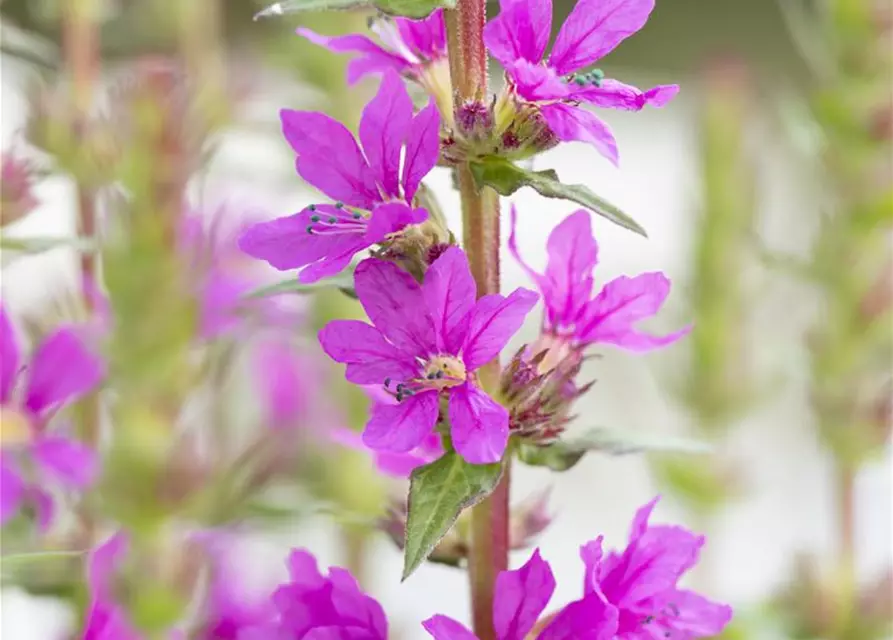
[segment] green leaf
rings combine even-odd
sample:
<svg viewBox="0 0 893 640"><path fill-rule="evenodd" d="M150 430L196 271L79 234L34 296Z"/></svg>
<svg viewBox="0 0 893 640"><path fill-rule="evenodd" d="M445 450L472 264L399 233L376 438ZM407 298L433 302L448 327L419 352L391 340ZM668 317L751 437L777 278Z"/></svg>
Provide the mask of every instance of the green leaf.
<svg viewBox="0 0 893 640"><path fill-rule="evenodd" d="M593 428L577 437L566 438L547 446L522 444L519 450L519 456L522 461L532 466L543 466L556 471L565 471L576 465L587 452L599 452L614 456L653 452L668 452L698 454L704 454L712 452L712 447L706 443L684 438L640 434L633 432L623 432L602 428Z"/></svg>
<svg viewBox="0 0 893 640"><path fill-rule="evenodd" d="M0 240L0 251L4 252L8 251L21 254L37 254L57 248L66 248L85 253L91 253L99 250L96 242L82 238L74 237L37 237L13 238L2 236Z"/></svg>
<svg viewBox="0 0 893 640"><path fill-rule="evenodd" d="M439 8L456 8L456 0L284 0L270 5L256 14L253 20L309 11L338 11L373 8L391 16L403 16L417 19L426 17Z"/></svg>
<svg viewBox="0 0 893 640"><path fill-rule="evenodd" d="M463 510L479 502L494 490L502 474L502 464L473 465L466 462L455 451L450 451L436 461L415 469L412 474L408 502L408 513L405 539L403 580L409 577L431 553L451 528Z"/></svg>
<svg viewBox="0 0 893 640"><path fill-rule="evenodd" d="M295 276L275 284L262 287L247 294L246 297L250 299L261 298L287 294L311 294L325 288L338 288L346 295L355 299L357 298L353 285L353 274L352 269L327 279L312 283L300 283Z"/></svg>
<svg viewBox="0 0 893 640"><path fill-rule="evenodd" d="M489 157L469 163L478 186L490 186L501 195L508 196L524 186L529 186L545 197L572 201L583 206L613 223L647 237L645 230L634 220L617 207L597 195L584 185L574 184L569 185L562 183L554 170L535 171L524 169L503 158Z"/></svg>

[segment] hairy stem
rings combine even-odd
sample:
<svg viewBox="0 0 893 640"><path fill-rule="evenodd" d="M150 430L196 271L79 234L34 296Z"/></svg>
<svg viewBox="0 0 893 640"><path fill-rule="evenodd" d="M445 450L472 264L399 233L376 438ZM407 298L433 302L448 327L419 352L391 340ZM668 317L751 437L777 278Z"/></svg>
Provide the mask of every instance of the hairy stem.
<svg viewBox="0 0 893 640"><path fill-rule="evenodd" d="M63 25L63 47L65 63L71 82L71 111L72 125L78 139L83 137L89 124L90 112L93 102L93 94L99 72L99 38L94 18L97 7L94 0L69 0L66 4ZM81 237L88 242L94 241L96 223L96 196L95 187L76 175L77 184L78 226ZM96 266L93 252L83 251L80 257L80 266L84 303L92 312ZM87 443L96 443L99 435L99 416L98 399L93 395L84 402L83 435Z"/></svg>
<svg viewBox="0 0 893 640"><path fill-rule="evenodd" d="M495 582L498 573L508 568L510 459L507 455L502 479L492 495L472 509L469 566L474 631L480 640L495 640L492 614ZM479 295L498 293L500 287L499 266L500 233L498 195L489 188L478 189L468 166L459 166L457 170L463 217L463 243ZM483 30L486 18L486 0L459 0L457 8L446 12L451 80L455 105L460 106L467 101L487 99L487 57L483 39ZM498 362L494 361L480 371L481 382L485 388L494 389L499 372Z"/></svg>

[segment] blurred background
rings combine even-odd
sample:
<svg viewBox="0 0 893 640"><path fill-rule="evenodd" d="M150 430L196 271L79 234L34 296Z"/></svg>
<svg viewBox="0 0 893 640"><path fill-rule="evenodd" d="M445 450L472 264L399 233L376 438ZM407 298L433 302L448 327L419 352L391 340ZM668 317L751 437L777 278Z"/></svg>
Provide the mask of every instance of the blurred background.
<svg viewBox="0 0 893 640"><path fill-rule="evenodd" d="M538 168L554 167L565 182L583 183L623 208L649 231L648 240L594 219L601 257L596 281L661 269L674 281L669 303L651 328L661 332L693 321L691 337L646 357L605 348L583 371L598 383L580 403L578 424L653 434L688 434L715 444L712 456L591 456L561 476L519 465L512 495L517 502L551 488L548 510L555 520L536 540L559 577L554 604L578 597L581 574L577 548L600 533L620 547L635 509L660 492L657 520L679 522L708 534L708 547L688 583L737 609L726 638L874 640L891 636L893 537L890 445L893 331L891 262L893 97L890 84L893 47L893 8L885 0L660 0L647 26L602 62L605 73L642 87L676 82L683 90L669 106L637 113L599 112L616 132L621 156L618 170L585 145L563 145L535 159ZM252 22L262 3L238 0L2 0L2 297L4 307L32 340L61 321L83 321L110 306L115 316L106 347L115 387L73 408L76 424L105 424L93 441L106 443L114 430L94 511L142 532L174 532L186 522L238 523L241 571L260 586L282 578L285 550L306 544L326 564L348 565L383 603L396 638L422 638L419 622L436 611L468 619L466 575L449 567L429 565L400 585L401 552L374 525L403 485L378 476L365 455L328 445L325 429L363 426L366 399L321 357L313 334L329 318L361 314L353 301L336 290L269 297L246 311L239 303L245 293L287 278L239 255L232 239L247 222L294 213L318 197L294 174L292 153L278 132L278 108L319 109L353 126L377 82L344 86L344 58L315 47L293 34L301 23L327 35L366 30L366 14L297 15ZM2 637L18 640L62 638L77 618L79 563L51 558L3 572ZM534 267L545 264L545 235L573 206L524 190L512 196L520 211L520 247ZM461 226L458 197L444 168L428 178L454 231ZM102 524L78 528L63 523L47 545L65 550ZM531 284L508 257L503 262L503 288ZM295 381L283 397L263 375L275 368ZM20 553L29 536L5 529L3 553ZM512 347L535 339L539 320L533 313ZM106 297L84 281L101 260ZM556 28L574 3L556 0ZM226 480L245 468L258 471L237 483ZM494 89L503 83L496 63L491 64Z"/></svg>

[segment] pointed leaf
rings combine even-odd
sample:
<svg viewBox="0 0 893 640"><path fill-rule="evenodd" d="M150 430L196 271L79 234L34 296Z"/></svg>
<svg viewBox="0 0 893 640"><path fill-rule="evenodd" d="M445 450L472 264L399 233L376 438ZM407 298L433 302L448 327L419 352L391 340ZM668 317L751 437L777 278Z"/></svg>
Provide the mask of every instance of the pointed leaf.
<svg viewBox="0 0 893 640"><path fill-rule="evenodd" d="M545 197L572 201L583 206L613 223L647 237L645 230L634 220L614 205L600 197L585 186L577 184L568 185L561 182L555 170L535 171L524 169L502 158L489 157L472 162L470 166L478 186L489 186L505 197L525 186L529 186Z"/></svg>
<svg viewBox="0 0 893 640"><path fill-rule="evenodd" d="M455 8L457 0L284 0L270 5L253 16L255 21L261 19L308 11L323 11L332 10L336 11L374 8L388 15L409 17L418 19L426 17L439 8Z"/></svg>
<svg viewBox="0 0 893 640"><path fill-rule="evenodd" d="M502 474L502 464L474 465L468 463L454 451L450 451L435 461L415 469L411 475L405 540L403 580L409 577L432 552L447 533L463 510L479 502L494 490Z"/></svg>
<svg viewBox="0 0 893 640"><path fill-rule="evenodd" d="M681 437L663 436L626 432L604 428L593 428L576 437L567 437L547 446L524 444L519 448L519 456L522 461L531 466L543 466L556 471L565 471L576 465L587 452L599 452L614 456L653 452L703 454L709 454L713 448L707 443Z"/></svg>
<svg viewBox="0 0 893 640"><path fill-rule="evenodd" d="M356 294L353 287L353 273L352 269L330 278L311 283L300 283L297 278L293 277L275 284L264 286L249 293L245 296L250 299L263 298L286 294L311 294L325 288L337 288L350 297L356 299Z"/></svg>

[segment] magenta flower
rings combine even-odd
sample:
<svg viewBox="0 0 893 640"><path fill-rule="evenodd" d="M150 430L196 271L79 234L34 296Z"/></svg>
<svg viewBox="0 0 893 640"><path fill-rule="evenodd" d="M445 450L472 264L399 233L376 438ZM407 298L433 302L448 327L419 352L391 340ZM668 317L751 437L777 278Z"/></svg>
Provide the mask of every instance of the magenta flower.
<svg viewBox="0 0 893 640"><path fill-rule="evenodd" d="M659 311L670 291L670 281L660 272L645 273L635 277L621 276L607 283L593 299L593 272L597 264L598 247L592 232L590 214L583 209L573 213L553 229L547 241L548 262L544 274L538 274L520 258L517 245L517 212L513 209L509 248L512 254L535 282L543 297L546 307L540 349L549 348L565 355L593 344L609 344L635 351L645 351L669 345L687 334L692 328L687 327L665 336L654 336L636 329L635 324L654 315Z"/></svg>
<svg viewBox="0 0 893 640"><path fill-rule="evenodd" d="M132 626L124 609L116 603L113 592L113 585L118 566L127 554L129 547L129 539L125 533L116 533L90 553L87 569L87 580L90 593L90 602L86 617L82 640L141 640L141 636Z"/></svg>
<svg viewBox="0 0 893 640"><path fill-rule="evenodd" d="M81 490L93 483L97 472L97 464L94 452L83 444L59 433L49 433L46 426L54 413L64 405L86 394L99 384L104 374L102 361L88 351L76 332L70 327L58 329L40 344L22 373L21 353L5 309L0 306L0 407L3 419L3 437L0 452L0 524L5 523L18 512L23 503L30 502L36 509L40 526L46 528L52 521L53 503L44 485L51 482L69 489ZM32 465L21 465L26 459L33 464L33 474L26 474L25 469ZM16 385L22 379L21 398L17 397Z"/></svg>
<svg viewBox="0 0 893 640"><path fill-rule="evenodd" d="M334 37L323 36L305 28L298 28L297 34L336 53L353 53L360 54L347 65L347 82L352 84L368 74L382 73L391 70L416 80L421 79L432 64L446 60L446 33L442 10L437 10L424 20L413 20L405 18L378 19L371 26L384 46L378 44L366 36L357 34Z"/></svg>
<svg viewBox="0 0 893 640"><path fill-rule="evenodd" d="M654 6L654 0L579 0L560 30L547 61L542 60L551 34L552 0L501 0L501 13L485 26L485 41L491 53L502 63L514 94L524 101L536 105L552 132L562 141L582 141L594 145L603 155L616 164L618 160L616 142L606 123L579 104L586 103L601 107L640 110L647 104L660 108L679 92L677 85L662 85L643 92L632 86L604 77L600 70L581 74L576 72L600 59L628 37L643 27Z"/></svg>
<svg viewBox="0 0 893 640"><path fill-rule="evenodd" d="M392 263L372 258L361 263L355 272L355 289L372 325L353 320L337 320L329 323L319 334L321 345L333 360L347 365L346 379L360 385L382 384L398 401L393 405L376 403L363 435L364 444L375 450L404 453L421 446L439 419L441 395L449 398L448 415L454 447L469 463L492 463L500 460L508 439L508 412L479 388L474 372L481 366L497 357L539 297L527 289L517 289L507 297L495 294L476 300L476 288L464 252L451 246L430 266L422 286Z"/></svg>
<svg viewBox="0 0 893 640"><path fill-rule="evenodd" d="M412 201L421 181L438 160L440 119L435 104L430 104L413 118L413 104L397 73L387 72L377 94L364 109L359 128L362 151L352 135L343 125L321 113L281 110L283 133L297 154L297 172L308 182L338 202L334 204L311 205L297 214L252 226L240 238L240 248L251 256L263 259L279 270L305 267L298 277L303 282L312 282L339 272L346 267L357 252L388 240L408 226L426 221L428 214L423 208L412 209Z"/></svg>
<svg viewBox="0 0 893 640"><path fill-rule="evenodd" d="M518 570L504 571L497 577L493 610L494 628L497 640L525 640L533 629L552 596L556 583L549 564L542 559L537 548L525 565ZM536 636L536 640L612 640L618 627L618 610L597 593L591 593L567 606L554 616ZM437 615L423 622L423 626L435 640L477 640L477 636L460 623L443 615Z"/></svg>
<svg viewBox="0 0 893 640"><path fill-rule="evenodd" d="M316 382L323 377L316 362L305 354L299 353L289 342L281 339L263 339L253 348L252 361L255 384L262 401L266 423L273 428L286 428L295 426L307 421L311 416L315 401L321 390Z"/></svg>
<svg viewBox="0 0 893 640"><path fill-rule="evenodd" d="M291 640L331 639L358 640L387 640L387 622L383 609L374 599L363 593L357 582L347 570L335 567L330 568L328 577L319 572L315 558L305 550L293 550L288 560L290 581L277 589L272 599L279 614L278 635L256 633L257 638L281 638Z"/></svg>
<svg viewBox="0 0 893 640"><path fill-rule="evenodd" d="M665 525L650 526L648 520L659 498L656 498L638 510L631 527L628 545L622 553L610 553L603 558L600 538L583 546L580 553L586 568L585 592L588 596L599 595L619 609L619 622L617 637L626 640L649 640L653 638L670 638L674 640L690 640L719 634L732 617L731 607L713 602L691 591L678 589L677 582L696 563L705 539L682 527Z"/></svg>

